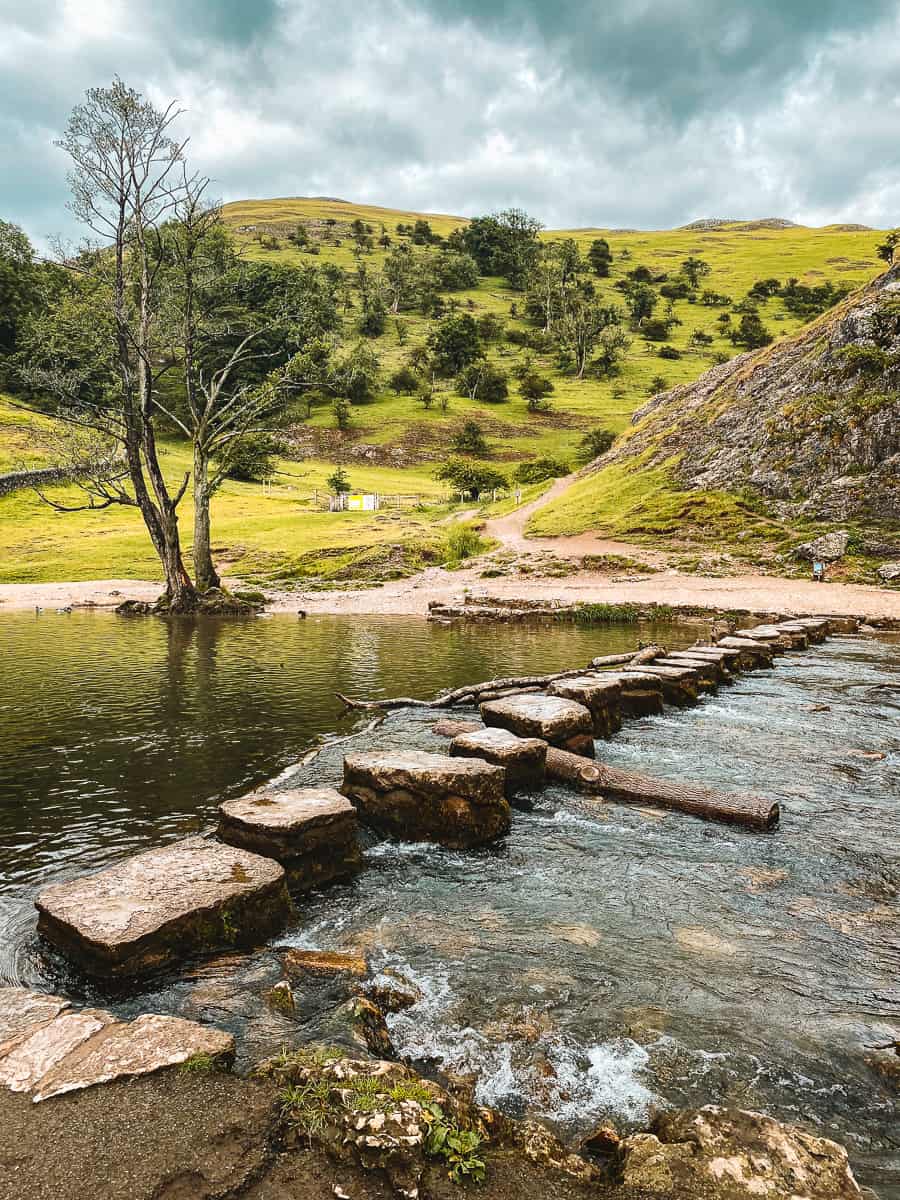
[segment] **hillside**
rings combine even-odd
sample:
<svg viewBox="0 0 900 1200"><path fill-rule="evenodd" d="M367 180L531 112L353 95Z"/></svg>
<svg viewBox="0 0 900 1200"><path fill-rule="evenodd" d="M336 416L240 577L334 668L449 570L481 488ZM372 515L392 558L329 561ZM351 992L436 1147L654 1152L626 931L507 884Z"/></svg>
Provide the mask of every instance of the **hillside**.
<svg viewBox="0 0 900 1200"><path fill-rule="evenodd" d="M859 529L900 528L900 263L788 339L754 353L743 354L706 372L698 381L659 394L634 414L633 425L607 455L590 464L565 495L539 512L531 525L534 534L569 533L599 526L622 534L642 534L692 530L697 535L719 536L744 522L744 537L763 538L785 523L799 530L841 523Z"/></svg>
<svg viewBox="0 0 900 1200"><path fill-rule="evenodd" d="M637 268L646 268L659 288L692 255L710 266L701 286L720 298L715 305L682 297L658 302L673 318L664 346L631 329L628 348L614 372L604 376L590 370L579 380L560 366L557 349L524 312L524 295L498 276L480 276L473 286L441 292L443 311L497 317L499 332L484 343L486 358L509 376L509 398L498 404L459 395L452 379L438 380L433 403L391 390L390 377L424 343L440 319L415 304L389 315L379 336L359 338L360 271L377 282L394 247L415 242L410 230L421 219L441 238L466 223L463 217L406 212L322 198L245 201L225 206L224 221L248 260L277 264L340 267L344 281L340 336L347 347L361 341L378 359L380 382L369 402L351 405L348 429L338 429L332 404L318 403L287 430L277 483L271 487L228 481L212 501L215 553L231 573L262 581L371 574L370 564L396 572L434 558L435 524L447 516L445 487L433 478L466 420L476 420L485 435L490 463L509 477L519 463L550 455L564 468L578 466L581 439L592 428L622 434L653 393L690 384L716 363L737 354L721 317L741 306L757 280L796 278L803 287L864 285L878 273L877 234L854 227L812 229L767 221L703 222L703 228L648 232L585 229L541 232L545 244L572 237L583 256L595 238L606 237L613 255L608 278L590 276L599 302L623 307L621 285ZM156 565L136 512L121 508L69 515L51 512L31 492L16 492L0 507L0 576L4 581L154 576ZM679 528L690 539L692 522L684 513L700 513L696 528L728 541L756 526L758 516L727 492L685 490L691 503L685 508L678 481L659 465L637 473L627 459L615 457L586 500L583 483L536 515L530 528L539 534L603 526L619 534L656 536ZM308 500L323 487L336 462L345 464L353 488L420 497L420 506L374 516L321 513ZM29 428L30 417L0 402L0 470L45 462L47 450ZM777 347L803 327L804 320L782 295L769 295L755 304ZM530 411L515 373L527 361L555 387L546 411ZM165 462L173 478L189 464L188 447L172 436ZM356 254L350 234L354 219L372 228L372 246ZM423 263L439 252L438 244L411 245ZM306 246L288 239L303 226ZM189 538L191 519L186 505L181 522ZM356 552L360 571L347 559Z"/></svg>

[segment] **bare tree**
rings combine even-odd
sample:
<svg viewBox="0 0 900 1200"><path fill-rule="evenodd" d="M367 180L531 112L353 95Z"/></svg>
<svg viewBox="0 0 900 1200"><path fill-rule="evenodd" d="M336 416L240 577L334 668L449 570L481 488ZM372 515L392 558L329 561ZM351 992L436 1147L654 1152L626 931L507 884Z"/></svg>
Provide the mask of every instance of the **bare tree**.
<svg viewBox="0 0 900 1200"><path fill-rule="evenodd" d="M131 490L125 488L123 479L95 478L95 489L82 507L105 507L108 502L137 505L165 572L167 606L171 612L190 611L198 598L184 565L176 511L190 481L187 473L173 490L164 477L157 444L157 420L162 411L157 394L160 377L174 365L170 357L160 361L158 338L160 249L160 230L184 196L185 176L182 168L185 144L172 138L170 130L180 111L173 105L160 112L116 77L110 87L89 89L85 102L74 109L59 144L74 164L69 179L72 194L71 209L90 232L91 241L69 265L91 278L97 300L109 308L108 349L115 385L101 394L79 387L71 372L51 365L43 371L43 384L57 396L57 415L72 425L94 431L121 445Z"/></svg>

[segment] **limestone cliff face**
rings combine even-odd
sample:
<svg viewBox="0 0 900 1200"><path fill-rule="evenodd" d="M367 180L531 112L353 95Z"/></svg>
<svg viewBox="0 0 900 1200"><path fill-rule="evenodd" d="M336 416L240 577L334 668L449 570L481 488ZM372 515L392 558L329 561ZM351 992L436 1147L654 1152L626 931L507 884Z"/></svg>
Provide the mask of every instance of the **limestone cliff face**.
<svg viewBox="0 0 900 1200"><path fill-rule="evenodd" d="M786 341L736 358L705 373L698 381L660 394L633 416L634 427L607 456L587 469L641 457L641 466L667 463L680 486L708 490L751 491L767 498L784 517L804 515L824 520L858 519L900 522L900 267L900 263Z"/></svg>

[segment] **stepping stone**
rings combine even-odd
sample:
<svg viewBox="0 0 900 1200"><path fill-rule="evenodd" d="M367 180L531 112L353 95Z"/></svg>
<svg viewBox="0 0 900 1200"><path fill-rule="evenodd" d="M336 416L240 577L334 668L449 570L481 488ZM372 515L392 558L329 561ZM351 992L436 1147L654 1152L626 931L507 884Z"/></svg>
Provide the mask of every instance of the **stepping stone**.
<svg viewBox="0 0 900 1200"><path fill-rule="evenodd" d="M721 639L719 644L724 648L736 649L742 652L741 666L752 668L772 665L775 651L771 646L766 643L745 637L728 636Z"/></svg>
<svg viewBox="0 0 900 1200"><path fill-rule="evenodd" d="M615 679L599 673L554 681L548 689L549 694L576 701L588 708L592 715L594 736L609 738L621 728L621 684Z"/></svg>
<svg viewBox="0 0 900 1200"><path fill-rule="evenodd" d="M623 715L630 717L641 717L661 714L664 710L662 683L660 677L632 668L630 673L618 672L609 672L603 674L619 683L621 690L620 702Z"/></svg>
<svg viewBox="0 0 900 1200"><path fill-rule="evenodd" d="M776 654L794 647L794 640L791 634L781 632L775 625L762 625L749 629L737 630L734 637L751 639L768 644Z"/></svg>
<svg viewBox="0 0 900 1200"><path fill-rule="evenodd" d="M75 1011L60 997L39 994L20 987L0 988L0 1085L16 1092L31 1093L35 1103L59 1094L118 1079L145 1074L186 1061L198 1055L227 1064L234 1056L234 1038L225 1032L171 1016L144 1015L131 1022L117 1022L107 1011L87 1009Z"/></svg>
<svg viewBox="0 0 900 1200"><path fill-rule="evenodd" d="M658 667L652 662L633 669L626 668L624 674L636 674L642 677L649 675L659 678L664 699L669 703L679 706L697 703L699 696L699 682L695 671L689 668L669 667Z"/></svg>
<svg viewBox="0 0 900 1200"><path fill-rule="evenodd" d="M829 619L824 617L801 617L794 620L791 624L800 626L806 630L808 634L810 642L817 644L824 642L827 638L830 632Z"/></svg>
<svg viewBox="0 0 900 1200"><path fill-rule="evenodd" d="M809 645L811 641L810 630L801 624L794 622L779 623L776 627L781 634L788 636L791 640L793 648L798 649L806 649Z"/></svg>
<svg viewBox="0 0 900 1200"><path fill-rule="evenodd" d="M726 651L716 655L709 655L691 650L670 652L663 661L688 666L712 668L713 678L719 682L728 682L734 679L731 668L734 664L725 657ZM738 652L734 652L734 657L738 658Z"/></svg>
<svg viewBox="0 0 900 1200"><path fill-rule="evenodd" d="M654 666L661 667L686 668L693 671L702 690L711 691L716 691L719 681L725 678L725 674L718 664L703 659L686 658L682 655L676 658L667 656L654 661Z"/></svg>
<svg viewBox="0 0 900 1200"><path fill-rule="evenodd" d="M547 743L537 738L521 738L505 729L492 727L458 735L450 744L450 755L456 757L469 757L483 760L503 768L505 772L505 788L507 799L512 799L517 792L535 790L544 785Z"/></svg>
<svg viewBox="0 0 900 1200"><path fill-rule="evenodd" d="M504 728L518 736L539 738L554 746L589 757L594 757L593 720L590 710L580 703L554 695L520 694L482 703L480 710L483 721L487 726Z"/></svg>
<svg viewBox="0 0 900 1200"><path fill-rule="evenodd" d="M460 758L414 751L352 753L345 757L342 791L355 805L362 821L384 833L406 841L430 841L453 848L466 848L492 840L510 828L510 808L505 796L505 777L503 768L477 759Z"/></svg>
<svg viewBox="0 0 900 1200"><path fill-rule="evenodd" d="M129 976L168 965L198 952L263 940L281 928L293 912L282 866L273 860L195 836L129 858L101 872L48 887L37 896L38 932L88 974L101 977Z"/></svg>
<svg viewBox="0 0 900 1200"><path fill-rule="evenodd" d="M859 619L851 616L835 615L830 615L827 617L823 618L827 623L827 629L829 634L854 634L858 632L860 623Z"/></svg>
<svg viewBox="0 0 900 1200"><path fill-rule="evenodd" d="M259 855L276 859L284 865L291 889L306 890L351 875L360 869L362 860L357 838L357 814L351 803L333 787L307 787L281 790L263 788L220 805L218 835L224 842Z"/></svg>

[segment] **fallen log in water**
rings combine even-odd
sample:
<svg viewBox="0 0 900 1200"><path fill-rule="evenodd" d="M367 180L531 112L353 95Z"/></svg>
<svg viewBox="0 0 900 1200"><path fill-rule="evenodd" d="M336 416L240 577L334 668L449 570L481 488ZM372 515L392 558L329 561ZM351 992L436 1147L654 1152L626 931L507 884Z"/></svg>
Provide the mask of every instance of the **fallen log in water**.
<svg viewBox="0 0 900 1200"><path fill-rule="evenodd" d="M697 785L661 780L609 766L550 746L545 763L547 776L574 787L583 792L608 796L621 801L657 805L709 819L741 825L758 830L772 829L778 822L780 814L778 803L758 796L736 793L722 793Z"/></svg>
<svg viewBox="0 0 900 1200"><path fill-rule="evenodd" d="M496 698L499 693L506 694L526 690L541 689L558 680L584 675L587 668L578 668L550 674L501 678L466 685L440 694L432 700L424 700L402 697L369 701L352 698L338 692L337 696L346 707L352 709L387 710L409 707L440 709L462 704L477 705L491 694L491 698ZM650 646L631 653L609 655L593 659L590 668L646 662L665 652L661 647Z"/></svg>

